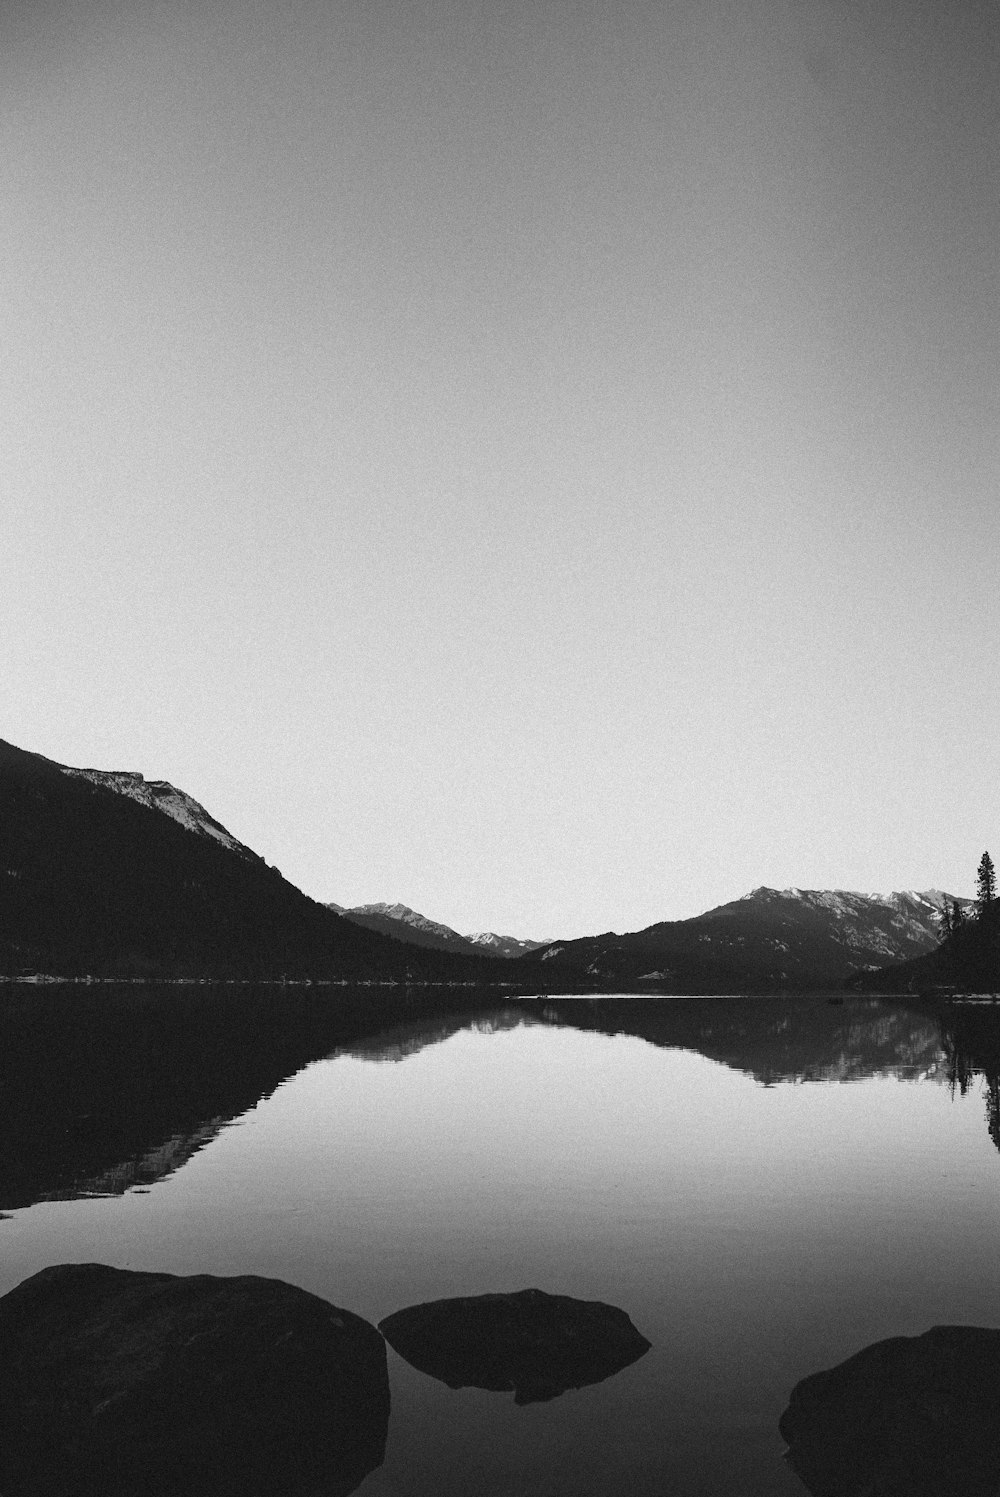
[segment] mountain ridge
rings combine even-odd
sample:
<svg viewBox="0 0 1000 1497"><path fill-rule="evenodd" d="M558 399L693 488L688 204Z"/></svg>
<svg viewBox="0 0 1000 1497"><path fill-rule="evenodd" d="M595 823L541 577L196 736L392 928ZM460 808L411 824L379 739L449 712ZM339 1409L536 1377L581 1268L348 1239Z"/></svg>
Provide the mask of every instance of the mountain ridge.
<svg viewBox="0 0 1000 1497"><path fill-rule="evenodd" d="M592 979L670 983L688 990L696 983L761 988L838 986L856 973L925 954L941 941L941 912L953 897L936 890L871 895L845 890L776 890L762 884L744 896L685 920L657 922L639 931L555 942L534 954L540 962L579 965ZM972 902L957 900L961 907Z"/></svg>
<svg viewBox="0 0 1000 1497"><path fill-rule="evenodd" d="M140 773L133 771L106 771L57 765L68 776L85 779L92 783L110 789L152 809L156 809L196 834L211 837L240 856L263 862L259 855L237 839L194 798L165 780L149 781Z"/></svg>
<svg viewBox="0 0 1000 1497"><path fill-rule="evenodd" d="M966 909L964 918L937 947L903 962L858 973L851 979L850 986L855 989L890 993L937 992L997 993L1000 989L1000 901L995 899L981 909L972 901L965 902L974 906L975 914Z"/></svg>
<svg viewBox="0 0 1000 1497"><path fill-rule="evenodd" d="M32 972L71 977L426 982L498 982L498 961L480 954L433 952L365 930L314 901L240 843L184 792L157 793L147 787L167 785L123 772L67 772L68 767L0 740L0 974L19 977Z"/></svg>
<svg viewBox="0 0 1000 1497"><path fill-rule="evenodd" d="M483 931L465 935L442 923L434 920L401 903L375 902L348 908L331 902L326 906L365 927L399 939L406 939L433 949L462 951L471 955L488 955L504 958L515 958L528 954L550 943Z"/></svg>
<svg viewBox="0 0 1000 1497"><path fill-rule="evenodd" d="M465 936L401 904L382 902L349 909L315 902L239 841L194 798L163 780L147 780L138 772L71 768L0 741L0 973L70 976L505 982L549 988L575 982L612 991L651 982L668 991L698 992L834 987L861 974L925 956L941 943L944 907L972 905L935 889L866 894L848 890L773 889L766 885L687 920L657 922L639 931L537 943L484 931Z"/></svg>

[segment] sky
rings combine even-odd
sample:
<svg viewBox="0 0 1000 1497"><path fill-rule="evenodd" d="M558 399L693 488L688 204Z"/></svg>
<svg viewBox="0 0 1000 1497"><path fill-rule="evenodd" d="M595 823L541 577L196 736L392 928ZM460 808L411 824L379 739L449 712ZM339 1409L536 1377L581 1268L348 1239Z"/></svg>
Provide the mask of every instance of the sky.
<svg viewBox="0 0 1000 1497"><path fill-rule="evenodd" d="M346 904L397 899L457 928L565 938L692 915L762 885L870 890L939 887L970 895L983 848L1000 857L1000 703L995 666L1000 625L1000 25L993 4L908 0L127 0L0 0L0 737L69 765L135 770L179 785L312 897Z"/></svg>

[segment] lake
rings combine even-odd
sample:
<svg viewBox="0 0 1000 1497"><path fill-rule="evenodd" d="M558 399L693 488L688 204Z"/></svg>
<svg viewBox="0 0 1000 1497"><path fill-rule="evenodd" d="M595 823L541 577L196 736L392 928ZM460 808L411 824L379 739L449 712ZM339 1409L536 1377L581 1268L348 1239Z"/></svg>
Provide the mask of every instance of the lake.
<svg viewBox="0 0 1000 1497"><path fill-rule="evenodd" d="M881 1338L951 1321L1000 1326L999 1022L994 1008L954 1006L939 1013L882 999L637 997L501 999L292 989L265 991L13 989L0 1002L0 1293L53 1262L98 1261L125 1268L277 1276L375 1321L422 1300L532 1288L620 1306L653 1346L645 1356L601 1383L521 1406L508 1394L446 1386L389 1352L392 1407L385 1461L357 1488L367 1497L580 1497L803 1493L785 1461L777 1423L795 1382Z"/></svg>

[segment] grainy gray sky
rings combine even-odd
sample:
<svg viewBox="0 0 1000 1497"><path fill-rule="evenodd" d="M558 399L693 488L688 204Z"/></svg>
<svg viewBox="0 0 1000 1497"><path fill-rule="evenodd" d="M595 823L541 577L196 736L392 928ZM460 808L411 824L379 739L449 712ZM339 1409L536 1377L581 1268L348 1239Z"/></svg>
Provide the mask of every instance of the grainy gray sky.
<svg viewBox="0 0 1000 1497"><path fill-rule="evenodd" d="M133 769L180 784L311 895L344 903L398 898L459 928L570 936L688 915L763 884L883 889L934 884L969 893L983 847L1000 856L1000 709L996 678L1000 574L1000 21L993 3L818 0L576 3L572 0L177 0L3 4L0 8L0 338L2 736L70 764Z"/></svg>

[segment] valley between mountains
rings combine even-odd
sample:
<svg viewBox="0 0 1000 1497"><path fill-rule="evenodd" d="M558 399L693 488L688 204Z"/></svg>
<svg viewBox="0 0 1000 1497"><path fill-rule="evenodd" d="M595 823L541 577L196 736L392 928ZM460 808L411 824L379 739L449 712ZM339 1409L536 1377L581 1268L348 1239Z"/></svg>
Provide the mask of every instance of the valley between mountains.
<svg viewBox="0 0 1000 1497"><path fill-rule="evenodd" d="M899 963L918 964L910 979L920 984L920 962L942 946L942 911L973 904L935 889L887 894L761 888L688 920L658 922L641 931L548 941L486 932L462 934L401 904L375 903L349 909L311 899L240 841L187 792L132 772L69 768L0 740L0 976L69 978L496 984L510 990L720 992L839 987L848 981L878 980Z"/></svg>

